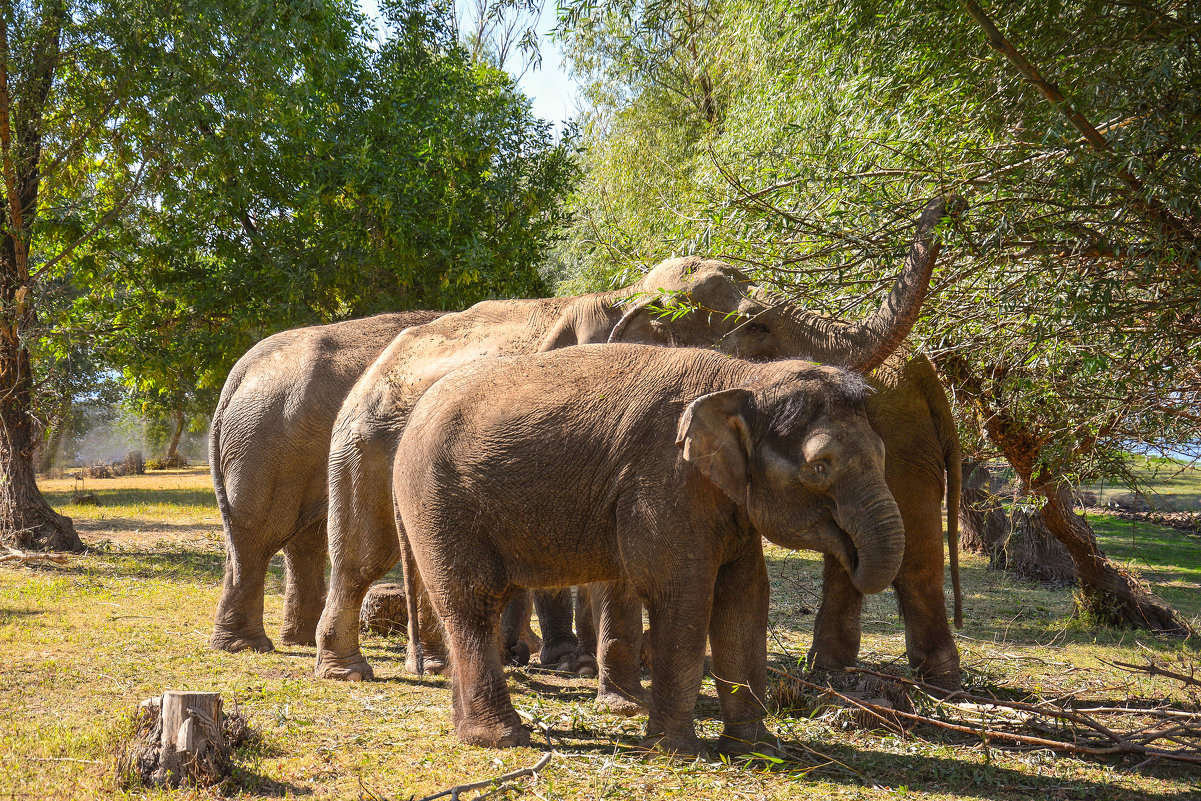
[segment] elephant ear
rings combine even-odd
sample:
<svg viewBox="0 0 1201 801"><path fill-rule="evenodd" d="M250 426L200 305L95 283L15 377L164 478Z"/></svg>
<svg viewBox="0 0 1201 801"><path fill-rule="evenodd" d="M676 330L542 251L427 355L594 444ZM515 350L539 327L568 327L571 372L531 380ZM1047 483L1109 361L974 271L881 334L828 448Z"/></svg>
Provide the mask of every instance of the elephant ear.
<svg viewBox="0 0 1201 801"><path fill-rule="evenodd" d="M621 318L611 331L607 341L613 343L625 341L629 336L631 325L642 318L649 318L649 307L661 301L660 297L656 293L648 296L630 301L625 309Z"/></svg>
<svg viewBox="0 0 1201 801"><path fill-rule="evenodd" d="M750 453L750 437L745 415L749 405L750 394L746 389L734 388L701 396L689 404L680 419L676 443L682 450L685 461L690 462L733 500L740 503L745 501L748 482L748 464Z"/></svg>

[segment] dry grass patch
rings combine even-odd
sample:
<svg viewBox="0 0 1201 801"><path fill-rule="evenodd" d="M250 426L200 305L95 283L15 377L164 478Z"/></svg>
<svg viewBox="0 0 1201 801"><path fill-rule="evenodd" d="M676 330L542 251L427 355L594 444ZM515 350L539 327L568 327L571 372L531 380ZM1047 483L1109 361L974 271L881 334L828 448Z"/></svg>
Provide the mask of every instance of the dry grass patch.
<svg viewBox="0 0 1201 801"><path fill-rule="evenodd" d="M360 685L318 681L312 675L314 648L289 648L269 654L214 652L205 645L221 584L222 558L216 505L202 499L208 476L196 469L88 483L107 505L72 511L88 545L110 542L62 566L0 568L0 769L0 797L67 798L170 796L174 798L211 797L200 790L118 789L112 747L131 726L131 713L140 701L168 689L218 691L263 733L262 741L237 753L234 776L224 791L235 797L420 798L461 782L498 775L537 762L539 747L498 751L464 746L452 735L447 681L405 675L399 641L368 634L363 642L381 680ZM906 734L850 728L838 716L774 716L768 721L796 761L764 764L647 760L635 749L646 721L597 713L593 707L594 682L529 669L510 672L515 704L524 715L546 725L558 754L536 778L521 778L495 797L557 799L688 797L694 799L887 798L905 794L924 798L1183 799L1201 793L1195 773L1156 763L1131 773L1131 761L1088 762L1041 752L1012 752L952 733ZM1130 632L1086 632L1070 621L1071 592L1018 583L986 569L984 559L964 558L967 626L958 638L970 685L1105 700L1166 697L1180 691L1171 681L1126 675L1105 662L1196 658L1193 645ZM808 646L821 572L815 554L768 551L773 588L771 658L775 667L792 668ZM903 667L904 637L890 591L865 603L864 660L877 666ZM279 561L272 568L266 602L268 631L277 632L283 603ZM697 713L703 736L716 737L719 725L712 685L707 680ZM69 481L45 486L53 494L70 491ZM1201 614L1201 598L1187 612Z"/></svg>

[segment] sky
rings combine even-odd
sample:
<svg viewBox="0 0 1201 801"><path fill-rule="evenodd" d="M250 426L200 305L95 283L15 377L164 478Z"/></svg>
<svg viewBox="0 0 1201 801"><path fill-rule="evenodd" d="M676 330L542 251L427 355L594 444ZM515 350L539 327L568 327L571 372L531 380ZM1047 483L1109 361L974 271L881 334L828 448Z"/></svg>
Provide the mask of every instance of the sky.
<svg viewBox="0 0 1201 801"><path fill-rule="evenodd" d="M567 72L562 51L558 43L551 41L549 34L556 24L556 0L545 0L543 10L537 30L542 61L541 68L528 70L519 81L519 86L532 101L535 114L539 117L556 124L559 129L565 121L576 113L576 100L578 95L573 82ZM356 0L360 10L372 20L380 20L378 0Z"/></svg>

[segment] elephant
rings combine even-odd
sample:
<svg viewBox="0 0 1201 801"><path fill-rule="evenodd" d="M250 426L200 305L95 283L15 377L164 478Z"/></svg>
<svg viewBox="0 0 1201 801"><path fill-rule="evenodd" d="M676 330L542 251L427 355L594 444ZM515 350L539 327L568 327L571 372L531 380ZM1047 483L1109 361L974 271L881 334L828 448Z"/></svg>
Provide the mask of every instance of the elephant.
<svg viewBox="0 0 1201 801"><path fill-rule="evenodd" d="M527 745L530 737L512 706L497 649L499 612L518 588L609 582L648 604L653 660L646 746L672 753L703 754L692 723L708 639L724 726L717 745L723 753L765 752L766 635L769 587L761 537L784 547L819 549L841 564L860 593L877 593L891 584L902 562L906 535L899 510L885 482L885 446L868 421L865 402L871 390L860 375L795 360L755 363L702 349L604 344L475 362L440 379L414 406L396 452L393 489L398 526L406 533L424 584L445 630L451 653L453 722L459 737L471 744L493 746Z"/></svg>
<svg viewBox="0 0 1201 801"><path fill-rule="evenodd" d="M285 613L281 639L284 644L312 645L324 597L326 478L330 432L338 410L355 381L386 346L405 328L435 320L445 312L417 311L386 314L353 321L294 329L267 337L242 356L229 374L212 418L209 448L210 466L225 535L226 561L222 592L209 645L216 649L270 651L274 647L263 626L263 585L270 558L282 548L286 567Z"/></svg>
<svg viewBox="0 0 1201 801"><path fill-rule="evenodd" d="M548 351L583 343L605 343L618 328L629 341L711 345L723 339L740 352L755 355L760 334L756 327L742 325L737 312L746 303L747 279L724 265L687 257L664 262L624 289L565 298L488 301L402 332L353 386L333 426L329 455L329 552L332 565L329 593L317 628L318 656L315 672L318 677L355 680L372 678L374 673L359 649L358 610L368 586L401 559L405 542L397 530L389 491L394 451L412 406L427 388L457 365L496 355ZM571 593L535 594L543 641L540 657L545 665L556 662L578 650L572 624ZM646 316L651 299L661 299L662 293L686 292L697 308L665 325ZM430 631L423 637L414 631L411 641L426 641L427 665L437 672L447 665ZM417 671L419 649L411 648L406 665Z"/></svg>
<svg viewBox="0 0 1201 801"><path fill-rule="evenodd" d="M897 487L914 491L900 504L914 558L904 563L896 586L906 624L910 662L931 677L958 682L958 656L947 622L942 587L941 493L958 491L958 441L946 396L926 357L891 356L916 319L939 248L936 227L946 214L960 209L957 198L932 199L919 219L908 259L883 306L861 323L852 324L819 316L758 293L744 274L724 263L692 257L664 262L626 290L563 299L488 302L401 334L352 389L334 427L330 451L330 556L333 564L329 597L319 625L316 676L356 680L374 676L358 646L357 610L367 586L403 556L404 536L398 537L387 492L396 445L413 404L425 389L454 366L485 356L547 350L590 342L621 341L668 345L707 345L744 358L770 359L813 354L824 361L873 371L870 379L880 392L868 402L878 432L896 445L897 457L886 464L886 473ZM826 563L826 598L818 617L811 657L817 666L830 667L853 663L859 648L859 612L862 596L836 561ZM560 592L555 608L539 607L544 664L579 646L570 626L571 607ZM606 684L606 676L637 677L637 657L603 674L598 699L617 709L641 693L640 687ZM681 293L694 312L663 317L656 311ZM406 668L418 668L422 649L411 647ZM949 526L953 578L956 582L953 520ZM446 667L443 655L435 657L435 670ZM427 641L413 631L413 644Z"/></svg>

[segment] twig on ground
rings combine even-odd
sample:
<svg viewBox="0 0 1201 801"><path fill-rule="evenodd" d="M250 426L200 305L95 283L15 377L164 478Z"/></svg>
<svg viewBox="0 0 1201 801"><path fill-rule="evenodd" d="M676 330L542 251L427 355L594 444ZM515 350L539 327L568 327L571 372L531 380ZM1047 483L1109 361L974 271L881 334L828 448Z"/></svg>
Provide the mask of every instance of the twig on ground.
<svg viewBox="0 0 1201 801"><path fill-rule="evenodd" d="M1145 666L1115 661L1106 663L1131 672L1144 673L1151 676L1160 676L1176 680L1186 685L1201 687L1201 680L1194 675L1187 675L1168 670L1149 660Z"/></svg>
<svg viewBox="0 0 1201 801"><path fill-rule="evenodd" d="M511 780L529 775L534 775L544 769L556 753L550 749L532 766L522 768L503 775L474 782L455 786L435 794L424 797L417 801L430 801L450 795L451 801L459 801L460 794L468 791L486 788L494 785L498 786Z"/></svg>
<svg viewBox="0 0 1201 801"><path fill-rule="evenodd" d="M803 687L837 699L845 705L879 720L890 729L899 718L979 738L986 742L1002 742L1014 747L1043 748L1083 756L1140 756L1145 760L1163 759L1201 765L1201 750L1193 740L1201 739L1201 714L1174 710L1168 721L1149 727L1130 720L1139 717L1140 710L1110 707L1114 713L1104 723L1079 709L1069 709L1048 701L1030 703L983 697L960 690L952 691L922 682L863 668L851 668L848 672L869 675L903 684L925 693L949 719L905 711L840 692L828 685L819 685L777 669L768 668ZM1158 674L1184 680L1191 679L1153 665ZM1156 741L1172 743L1183 747L1172 750L1152 746ZM1043 737L1021 733L1013 728L1034 729ZM1051 724L1054 719L1073 725L1064 730ZM1050 739L1057 734L1068 739Z"/></svg>
<svg viewBox="0 0 1201 801"><path fill-rule="evenodd" d="M0 563L6 563L13 562L23 564L28 564L33 562L42 561L58 564L68 564L68 557L64 554L52 553L24 552L10 547L7 554L0 555Z"/></svg>

